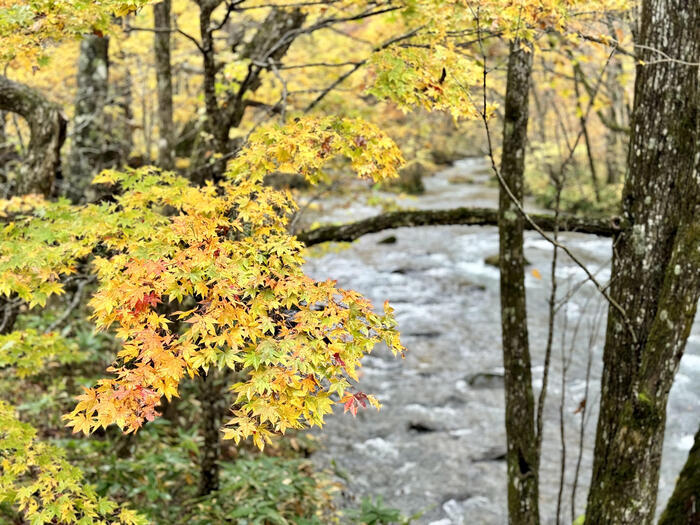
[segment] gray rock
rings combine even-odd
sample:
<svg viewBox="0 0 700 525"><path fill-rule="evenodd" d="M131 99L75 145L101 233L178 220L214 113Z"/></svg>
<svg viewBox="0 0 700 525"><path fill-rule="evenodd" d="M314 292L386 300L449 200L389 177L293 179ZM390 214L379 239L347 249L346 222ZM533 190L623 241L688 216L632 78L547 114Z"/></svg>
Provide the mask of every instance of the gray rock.
<svg viewBox="0 0 700 525"><path fill-rule="evenodd" d="M503 374L488 372L481 372L467 377L466 379L468 384L475 389L485 389L504 388L504 378Z"/></svg>

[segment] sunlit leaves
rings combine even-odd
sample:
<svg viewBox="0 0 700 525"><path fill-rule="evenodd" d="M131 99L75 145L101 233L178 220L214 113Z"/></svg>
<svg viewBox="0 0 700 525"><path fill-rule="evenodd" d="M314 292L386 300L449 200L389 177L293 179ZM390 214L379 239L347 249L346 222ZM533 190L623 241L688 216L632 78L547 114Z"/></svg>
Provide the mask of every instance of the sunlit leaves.
<svg viewBox="0 0 700 525"><path fill-rule="evenodd" d="M470 89L481 82L481 69L476 62L461 55L451 46L436 44L431 49L392 47L372 56L375 78L369 92L380 98L388 98L407 111L416 107L423 107L428 110L447 111L456 119L461 117L476 118L479 110L470 97Z"/></svg>
<svg viewBox="0 0 700 525"><path fill-rule="evenodd" d="M50 363L58 363L63 364L82 360L82 356L78 350L77 345L55 333L42 334L33 329L29 329L0 335L0 368L10 367L19 377L25 377L39 372Z"/></svg>
<svg viewBox="0 0 700 525"><path fill-rule="evenodd" d="M397 176L397 170L404 161L396 144L375 126L360 119L342 119L334 117L299 119L285 126L270 126L257 131L250 137L248 145L237 159L230 165L230 176L235 177L243 176L254 181L260 181L264 175L276 171L284 173L300 173L312 182L316 182L323 177L322 169L330 160L339 155L349 159L353 169L359 176L379 181Z"/></svg>
<svg viewBox="0 0 700 525"><path fill-rule="evenodd" d="M598 0L594 1L570 0L447 0L403 0L400 18L396 17L397 34L404 33L408 37L399 39L392 45L378 50L371 59L373 73L368 91L377 97L391 100L406 110L418 107L449 112L455 118L479 118L484 110L488 116L494 108L484 107L477 90L483 83L484 55L488 55L491 40L496 37L508 41L517 41L528 49L537 49L539 36L549 31L576 36L588 18L601 12L620 11L630 7L629 0Z"/></svg>
<svg viewBox="0 0 700 525"><path fill-rule="evenodd" d="M0 0L0 64L15 59L26 65L32 65L45 59L44 50L46 43L87 34L107 32L113 15L121 16L138 9L152 0L105 0L98 2L83 0L30 0Z"/></svg>
<svg viewBox="0 0 700 525"><path fill-rule="evenodd" d="M278 170L304 174L309 180L319 180L324 165L335 156L345 156L359 175L379 180L394 176L402 158L395 144L377 129L358 120L303 119L286 126L260 130L229 168L227 182L196 188L179 176L147 168L125 172L105 171L95 181L120 187L113 203L75 207L64 202L38 203L34 206L2 205L19 210L0 238L0 273L5 276L1 293L18 295L32 305L42 305L48 296L60 292L59 279L73 272L78 260L90 255L99 285L90 302L97 329L112 329L124 343L109 371L113 374L82 394L67 421L74 431L87 433L114 423L129 433L157 417L160 400L176 397L182 379L205 374L213 367L234 370L240 380L232 386L233 416L225 423L224 436L236 440L251 438L261 449L273 436L294 428L323 424L324 417L357 380L361 360L380 341L396 354L403 351L390 307L377 314L369 301L353 291L343 290L332 281L316 282L303 273L302 245L286 231L289 216L296 208L289 194L262 185L265 174Z"/></svg>
<svg viewBox="0 0 700 525"><path fill-rule="evenodd" d="M138 525L145 524L146 520L134 511L123 507L112 501L98 496L93 487L83 482L82 473L66 461L61 450L36 439L36 430L29 425L18 420L13 408L0 400L0 503L8 503L17 508L30 523L39 525L51 523L74 524L103 524Z"/></svg>

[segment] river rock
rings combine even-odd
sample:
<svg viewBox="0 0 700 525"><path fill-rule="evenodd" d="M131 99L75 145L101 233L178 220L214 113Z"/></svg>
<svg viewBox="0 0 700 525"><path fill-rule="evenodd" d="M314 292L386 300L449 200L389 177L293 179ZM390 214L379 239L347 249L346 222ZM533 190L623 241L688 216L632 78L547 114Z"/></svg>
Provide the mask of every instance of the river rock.
<svg viewBox="0 0 700 525"><path fill-rule="evenodd" d="M482 372L467 377L466 379L468 384L475 389L483 389L504 388L504 375L502 374L490 372Z"/></svg>

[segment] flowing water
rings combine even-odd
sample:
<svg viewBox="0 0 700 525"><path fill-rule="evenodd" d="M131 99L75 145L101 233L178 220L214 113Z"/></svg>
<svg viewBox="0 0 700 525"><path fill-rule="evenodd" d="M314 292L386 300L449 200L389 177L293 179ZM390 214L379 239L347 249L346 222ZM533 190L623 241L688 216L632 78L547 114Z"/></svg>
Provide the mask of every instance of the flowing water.
<svg viewBox="0 0 700 525"><path fill-rule="evenodd" d="M343 250L308 260L306 271L316 279L336 278L340 286L360 291L380 306L387 298L394 305L407 355L404 361L381 347L364 361L361 390L376 394L383 404L382 411L364 410L355 417L337 412L317 434L320 444L313 461L335 472L348 487L346 498L358 501L365 495L381 495L385 504L401 509L405 514L423 513L414 523L438 525L506 524L504 399L501 356L498 270L483 260L499 251L496 227L449 226L399 229L365 236ZM570 259L562 254L556 274L561 296L572 295L558 316L546 408L541 479L541 513L544 523L555 523L561 463L560 406L564 421L566 461L561 508L562 524L584 512L596 423L606 310L603 300ZM693 441L700 419L700 322L697 318L670 397L660 485L659 508L664 506ZM486 184L486 165L483 159L466 159L426 180L426 194L400 204L418 209L450 208L460 206L497 206L497 189ZM530 231L525 236L525 254L529 262L526 284L535 395L541 387L548 322L547 303L550 287L551 245ZM604 283L610 278L611 240L589 235L566 233L560 237ZM358 203L343 208L329 199L315 219L325 222L347 222L378 213L379 209ZM589 387L578 488L572 509L572 492L580 442L581 410L588 382ZM396 244L378 243L390 235L396 236ZM590 362L590 381L585 381Z"/></svg>

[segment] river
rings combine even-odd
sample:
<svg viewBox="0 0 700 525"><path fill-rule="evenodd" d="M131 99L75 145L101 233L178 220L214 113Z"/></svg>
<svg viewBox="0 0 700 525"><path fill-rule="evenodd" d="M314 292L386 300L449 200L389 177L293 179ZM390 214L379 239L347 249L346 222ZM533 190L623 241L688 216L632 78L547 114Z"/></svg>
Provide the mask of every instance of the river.
<svg viewBox="0 0 700 525"><path fill-rule="evenodd" d="M313 278L336 278L340 286L360 291L380 306L387 298L395 309L407 355L403 361L380 347L365 359L359 388L378 397L383 405L381 411L363 410L355 418L338 410L317 435L320 449L312 456L318 466L335 472L347 486L346 500L359 501L365 495L382 495L384 503L408 514L423 511L413 523L437 525L506 524L504 397L502 381L498 269L483 262L486 257L499 252L496 227L449 226L399 229L365 236L342 251L332 251L309 259L305 269ZM561 509L564 524L583 513L588 486L598 404L606 308L600 296L575 264L563 254L556 274L562 296L572 294L558 316L547 402L544 412L545 427L541 473L541 513L544 523L555 523L561 461L560 406L564 392L563 414L566 451L566 469ZM700 418L700 321L696 319L669 401L658 506L662 509L690 449ZM487 165L483 159L466 159L425 180L426 194L399 203L419 210L462 206L497 206L497 189L487 184ZM548 327L547 301L550 288L551 246L534 232L525 236L525 254L530 263L526 277L529 334L533 361L533 378L536 396L542 384L543 360ZM611 241L597 236L568 233L560 237L605 283L610 276ZM379 212L378 208L360 203L342 207L337 199L324 200L314 219L323 222L350 222ZM580 473L573 512L571 494L579 449L580 405L585 396L588 363L590 376ZM395 244L378 243L392 234L397 239ZM566 366L566 379L562 383L562 371Z"/></svg>

